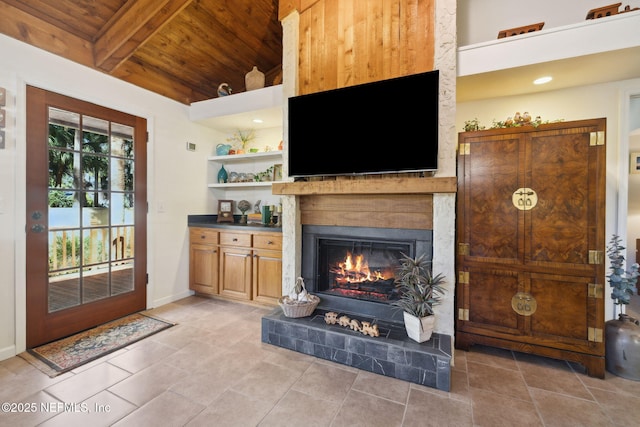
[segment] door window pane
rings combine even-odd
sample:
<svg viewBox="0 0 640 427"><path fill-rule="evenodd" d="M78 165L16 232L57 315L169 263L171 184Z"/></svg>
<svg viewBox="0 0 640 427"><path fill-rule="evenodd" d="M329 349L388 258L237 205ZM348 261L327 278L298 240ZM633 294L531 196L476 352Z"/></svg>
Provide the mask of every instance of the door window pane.
<svg viewBox="0 0 640 427"><path fill-rule="evenodd" d="M49 242L49 311L55 311L98 300L134 290L134 195L134 127L111 122L107 120L49 107L49 190L48 194Z"/></svg>

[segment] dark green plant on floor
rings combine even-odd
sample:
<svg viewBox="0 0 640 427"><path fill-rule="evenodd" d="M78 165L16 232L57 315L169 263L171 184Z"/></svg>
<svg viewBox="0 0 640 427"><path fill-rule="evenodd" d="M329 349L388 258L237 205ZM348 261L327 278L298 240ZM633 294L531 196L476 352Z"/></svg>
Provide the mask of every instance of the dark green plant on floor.
<svg viewBox="0 0 640 427"><path fill-rule="evenodd" d="M639 264L633 263L628 271L624 270L625 257L622 252L626 249L621 244L621 239L619 235L614 234L611 239L607 249L607 253L610 261L610 266L611 274L607 276L612 289L611 297L616 305L630 304L631 296L637 293L637 287Z"/></svg>

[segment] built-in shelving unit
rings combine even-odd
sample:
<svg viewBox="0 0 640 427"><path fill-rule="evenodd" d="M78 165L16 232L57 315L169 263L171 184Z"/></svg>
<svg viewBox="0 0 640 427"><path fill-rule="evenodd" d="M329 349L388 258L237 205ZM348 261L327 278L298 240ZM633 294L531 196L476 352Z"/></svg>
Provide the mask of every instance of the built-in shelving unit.
<svg viewBox="0 0 640 427"><path fill-rule="evenodd" d="M281 84L251 91L239 93L198 102L192 103L189 110L189 116L191 120L222 132L231 133L236 130L250 128L260 130L278 129L282 135L282 108L283 98ZM263 172L275 164L282 164L282 151L274 150L272 151L261 151L257 153L238 154L219 156L211 156L207 158L210 170L208 188L219 190L270 190L274 181L260 181L216 183L218 170L224 165L229 175L233 172L252 174ZM274 149L280 140L268 142L268 145ZM263 122L257 125L252 120L259 117Z"/></svg>

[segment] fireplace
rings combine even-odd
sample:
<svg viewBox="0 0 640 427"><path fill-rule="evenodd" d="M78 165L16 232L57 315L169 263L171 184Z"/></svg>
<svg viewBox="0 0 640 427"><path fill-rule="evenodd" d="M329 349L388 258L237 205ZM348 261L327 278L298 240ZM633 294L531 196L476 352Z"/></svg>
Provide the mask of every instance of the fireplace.
<svg viewBox="0 0 640 427"><path fill-rule="evenodd" d="M321 300L319 308L392 323L402 323L402 313L389 304L399 297L394 283L396 270L399 266L399 259L405 254L412 257L425 253L428 259L432 259L432 230L423 230L307 225L303 225L302 234L302 276L309 292L318 295Z"/></svg>
<svg viewBox="0 0 640 427"><path fill-rule="evenodd" d="M398 178L275 183L272 188L273 194L293 197L284 197L283 239L288 243L283 250L283 256L300 262L301 271L297 271L297 263L283 264L283 292L288 292L298 276L302 274L310 291L321 298L320 306L311 316L300 318L287 318L279 307L262 319L262 342L288 349L348 366L446 391L450 391L451 377L453 318L447 306L442 307L444 316L437 318L437 330L428 342L418 343L408 338L403 324L402 313L385 302L360 294L360 298L338 295L326 288L317 288L326 285L320 275L331 277L328 272L318 274L320 240L327 239L341 246L344 239L358 242L353 251L358 252L362 242L391 243L397 248L408 249L408 257L424 253L432 260L438 259L436 265L450 276L452 294L455 282L450 264L454 258L454 235L445 231L455 229L455 194L458 179L454 176L439 178ZM346 314L348 318L379 324L380 336L373 337L337 324L327 324L324 317L328 310ZM368 261L368 269L379 270L379 260ZM336 224L340 226L314 225L310 224ZM302 226L301 235L297 235L298 226ZM437 237L432 231L443 230ZM434 253L436 242L438 253Z"/></svg>

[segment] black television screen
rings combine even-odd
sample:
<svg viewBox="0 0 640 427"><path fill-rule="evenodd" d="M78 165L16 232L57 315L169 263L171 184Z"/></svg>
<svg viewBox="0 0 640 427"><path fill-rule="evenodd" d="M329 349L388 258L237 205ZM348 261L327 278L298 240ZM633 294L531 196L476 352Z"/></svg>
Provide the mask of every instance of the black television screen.
<svg viewBox="0 0 640 427"><path fill-rule="evenodd" d="M428 72L337 89L292 97L288 100L288 175L294 177L373 174L420 171L432 171L437 169L438 139L439 71L435 70Z"/></svg>

